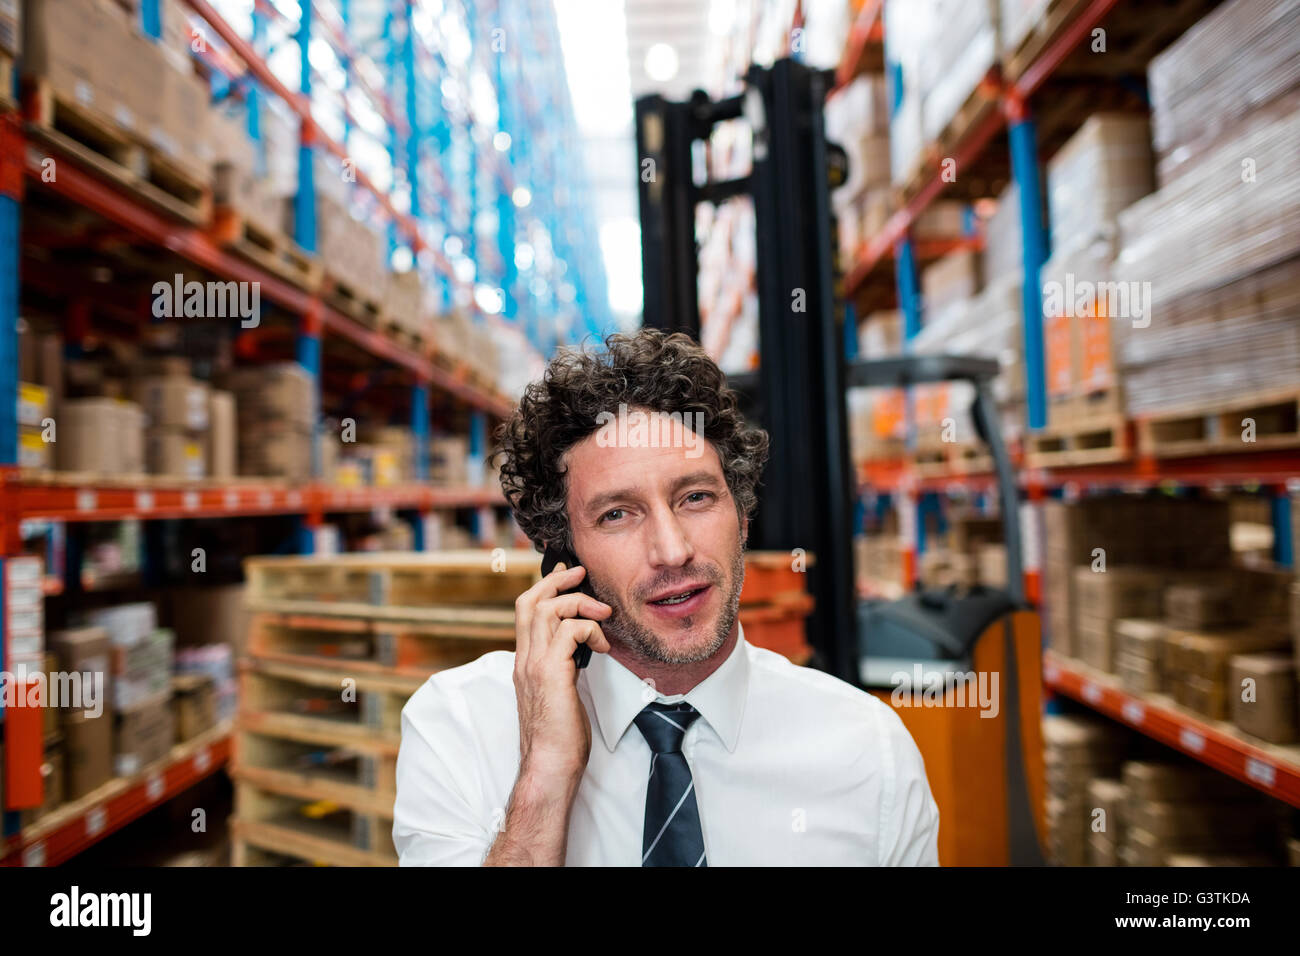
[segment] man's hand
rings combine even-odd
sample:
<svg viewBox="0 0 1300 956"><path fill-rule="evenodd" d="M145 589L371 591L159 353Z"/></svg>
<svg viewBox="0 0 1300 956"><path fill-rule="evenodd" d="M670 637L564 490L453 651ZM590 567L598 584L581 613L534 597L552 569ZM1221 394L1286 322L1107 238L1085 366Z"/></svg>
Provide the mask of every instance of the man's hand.
<svg viewBox="0 0 1300 956"><path fill-rule="evenodd" d="M577 669L572 657L579 643L587 643L594 652L607 653L610 646L597 621L608 618L613 608L581 592L559 593L578 586L586 572L583 567L565 568L562 564L516 600L516 650L514 674L520 729L521 766L502 830L487 857L484 865L563 865L569 812L587 762L591 745L591 725L576 689Z"/></svg>

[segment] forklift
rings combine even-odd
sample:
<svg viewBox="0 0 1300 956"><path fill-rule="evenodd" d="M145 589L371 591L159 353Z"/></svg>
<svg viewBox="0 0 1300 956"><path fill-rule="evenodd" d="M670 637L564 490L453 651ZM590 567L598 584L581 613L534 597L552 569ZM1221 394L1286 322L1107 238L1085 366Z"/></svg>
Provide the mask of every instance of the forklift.
<svg viewBox="0 0 1300 956"><path fill-rule="evenodd" d="M772 449L760 508L749 530L752 547L768 550L806 549L818 557L808 576L815 605L807 624L814 665L892 704L922 752L932 792L940 811L939 857L943 865L1043 865L1045 783L1041 731L1041 626L1023 593L1018 487L1000 430L990 387L999 365L984 358L928 355L850 362L845 358L845 307L836 294L837 267L830 193L847 178L847 156L825 134L823 106L834 76L786 57L767 67L749 67L740 94L716 101L700 90L678 103L654 94L638 98L635 109L644 296L644 325L700 338L696 206L746 198L754 204L760 364L756 372L728 376L748 419L769 431ZM1008 588L912 592L895 602L862 603L856 593L852 558L853 504L856 488L848 453L846 390L850 387L900 387L943 381L968 381L975 388L973 419L994 463L1007 555ZM716 124L743 119L752 137L752 171L733 180L710 181L703 156ZM995 694L982 708L957 699L972 676ZM933 706L898 706L899 698L916 699L916 677L932 689ZM800 290L801 310L792 309L792 290Z"/></svg>

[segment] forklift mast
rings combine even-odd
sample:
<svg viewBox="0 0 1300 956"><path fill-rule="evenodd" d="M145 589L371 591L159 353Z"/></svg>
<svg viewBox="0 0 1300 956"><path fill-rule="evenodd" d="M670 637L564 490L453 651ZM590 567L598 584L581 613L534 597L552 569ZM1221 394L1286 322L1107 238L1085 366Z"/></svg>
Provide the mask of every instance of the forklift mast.
<svg viewBox="0 0 1300 956"><path fill-rule="evenodd" d="M769 431L772 453L765 472L761 503L749 534L752 548L813 552L808 588L816 603L807 627L816 665L851 683L859 684L852 543L852 479L848 452L843 310L834 293L834 248L830 191L845 179L846 162L843 150L825 140L823 105L834 76L787 58L768 67L750 67L742 94L715 102L698 90L686 102L671 102L656 94L637 99L636 115L644 296L644 325L700 337L695 206L749 195L755 210L759 328L759 368L756 375L730 376L730 383L741 393L749 419ZM707 141L717 123L743 117L752 129L753 170L743 178L713 183L695 173L695 144Z"/></svg>

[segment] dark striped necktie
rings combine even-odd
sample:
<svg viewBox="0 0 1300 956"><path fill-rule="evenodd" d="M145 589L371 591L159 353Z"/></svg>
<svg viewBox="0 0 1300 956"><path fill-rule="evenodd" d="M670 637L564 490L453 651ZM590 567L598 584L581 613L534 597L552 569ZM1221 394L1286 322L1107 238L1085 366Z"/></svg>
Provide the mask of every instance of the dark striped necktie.
<svg viewBox="0 0 1300 956"><path fill-rule="evenodd" d="M700 715L689 703L670 704L652 703L636 716L635 723L653 752L646 802L642 865L647 867L706 866L704 843L691 773L681 749L686 730Z"/></svg>

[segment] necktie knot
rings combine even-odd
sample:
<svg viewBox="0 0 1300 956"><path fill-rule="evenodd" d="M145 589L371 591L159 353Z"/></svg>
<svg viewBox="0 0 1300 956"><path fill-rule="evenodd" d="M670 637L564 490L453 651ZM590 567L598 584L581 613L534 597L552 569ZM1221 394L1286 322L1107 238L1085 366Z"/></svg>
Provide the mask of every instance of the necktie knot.
<svg viewBox="0 0 1300 956"><path fill-rule="evenodd" d="M687 728L701 715L690 703L683 702L676 704L651 703L644 708L633 720L652 750L655 754L679 753Z"/></svg>

